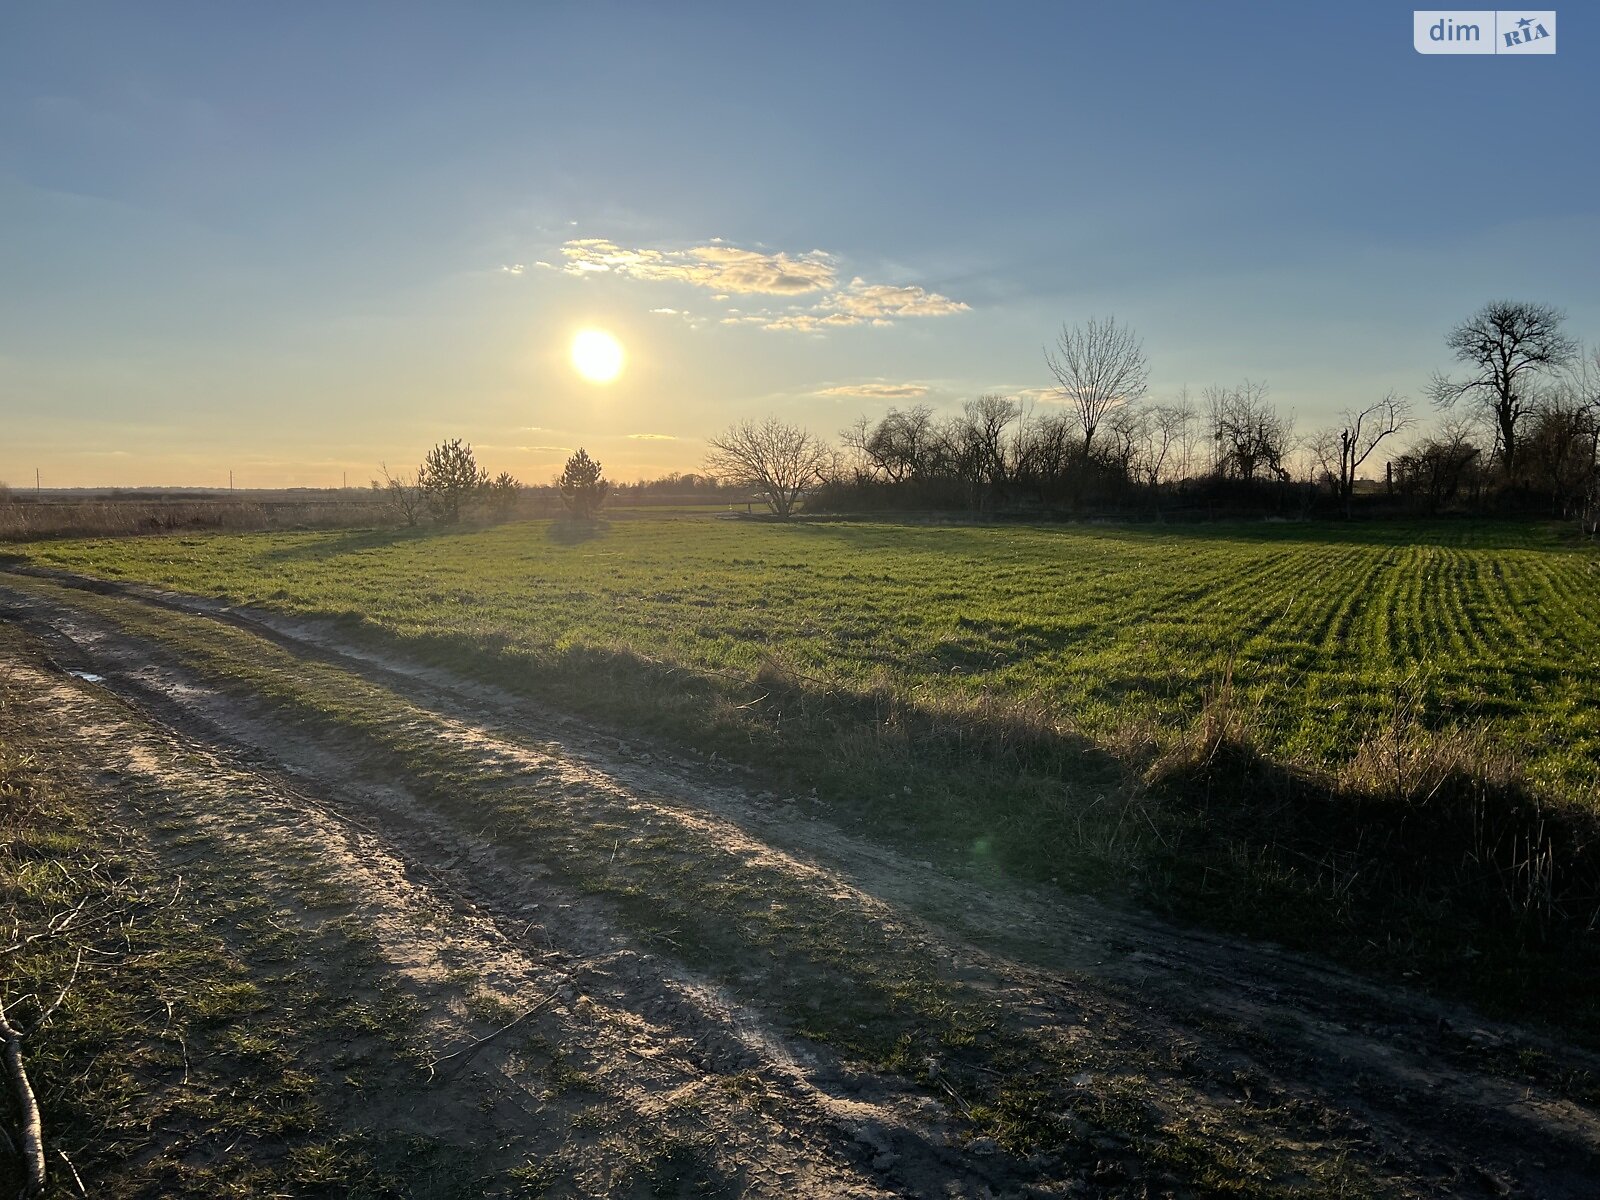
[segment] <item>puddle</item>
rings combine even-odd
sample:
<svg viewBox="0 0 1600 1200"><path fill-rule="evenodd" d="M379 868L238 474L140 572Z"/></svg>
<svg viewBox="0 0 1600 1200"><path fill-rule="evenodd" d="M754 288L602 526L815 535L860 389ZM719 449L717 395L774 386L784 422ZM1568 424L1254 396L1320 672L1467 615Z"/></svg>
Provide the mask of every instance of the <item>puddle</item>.
<svg viewBox="0 0 1600 1200"><path fill-rule="evenodd" d="M85 681L93 683L98 683L103 682L104 678L103 676L89 672L77 670L69 670L69 674Z"/></svg>

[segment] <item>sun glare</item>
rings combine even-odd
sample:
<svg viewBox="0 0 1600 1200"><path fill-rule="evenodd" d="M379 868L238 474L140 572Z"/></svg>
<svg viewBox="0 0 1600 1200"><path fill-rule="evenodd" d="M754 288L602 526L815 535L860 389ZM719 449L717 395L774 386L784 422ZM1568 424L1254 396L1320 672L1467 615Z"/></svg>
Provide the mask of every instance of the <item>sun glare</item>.
<svg viewBox="0 0 1600 1200"><path fill-rule="evenodd" d="M578 373L588 381L596 383L607 383L617 378L624 366L624 349L614 336L604 331L596 329L584 329L574 337L571 347L571 360Z"/></svg>

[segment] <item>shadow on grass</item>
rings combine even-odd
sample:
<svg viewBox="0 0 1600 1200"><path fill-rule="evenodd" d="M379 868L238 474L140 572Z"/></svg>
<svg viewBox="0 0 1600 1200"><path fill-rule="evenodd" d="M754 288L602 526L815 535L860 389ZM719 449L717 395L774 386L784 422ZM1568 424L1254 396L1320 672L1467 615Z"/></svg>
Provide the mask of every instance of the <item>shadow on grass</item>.
<svg viewBox="0 0 1600 1200"><path fill-rule="evenodd" d="M422 540L451 532L459 532L462 527L425 527L417 526L353 530L325 536L316 536L292 545L275 548L260 555L263 561L325 561L349 554L392 547L402 543Z"/></svg>
<svg viewBox="0 0 1600 1200"><path fill-rule="evenodd" d="M464 634L406 642L407 651L620 728L659 734L758 768L795 796L815 790L832 816L981 876L992 871L1081 891L1118 892L1185 919L1268 938L1393 976L1420 971L1427 983L1514 1017L1549 1019L1600 1045L1600 943L1600 813L1579 797L1556 799L1532 788L1512 762L1470 731L1377 730L1341 772L1304 769L1273 757L1250 736L1262 715L1236 709L1230 694L1212 696L1186 729L1130 728L1104 740L1073 729L1049 703L988 696L935 702L902 692L841 688L770 660L752 675L702 672L619 647L491 654Z"/></svg>
<svg viewBox="0 0 1600 1200"><path fill-rule="evenodd" d="M550 521L546 530L546 536L549 541L562 545L578 545L604 537L610 532L610 522L604 519L585 519L569 517L562 517Z"/></svg>
<svg viewBox="0 0 1600 1200"><path fill-rule="evenodd" d="M1472 550L1554 549L1585 544L1570 524L1542 518L1521 517L1351 521L1273 519L1170 522L1130 519L1066 521L1019 517L979 518L971 514L929 513L925 514L850 514L804 517L788 522L792 529L865 547L905 549L900 537L905 529L936 530L982 538L991 530L1027 531L1040 535L1074 535L1143 543L1191 541L1287 544L1363 545L1378 547L1441 547Z"/></svg>

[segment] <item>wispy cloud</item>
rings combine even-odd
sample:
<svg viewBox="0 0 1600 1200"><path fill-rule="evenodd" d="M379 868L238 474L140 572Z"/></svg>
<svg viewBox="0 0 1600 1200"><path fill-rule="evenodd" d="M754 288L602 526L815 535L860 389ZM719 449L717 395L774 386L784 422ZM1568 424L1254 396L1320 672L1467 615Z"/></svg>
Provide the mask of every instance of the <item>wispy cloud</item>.
<svg viewBox="0 0 1600 1200"><path fill-rule="evenodd" d="M1003 393L1019 400L1026 401L1048 403L1062 403L1066 398L1062 391L1055 387L1031 387L1020 389L997 389Z"/></svg>
<svg viewBox="0 0 1600 1200"><path fill-rule="evenodd" d="M633 440L652 440L675 441L680 439L674 435L669 435L657 433L633 433L626 436Z"/></svg>
<svg viewBox="0 0 1600 1200"><path fill-rule="evenodd" d="M708 244L684 250L626 249L606 239L579 239L566 242L562 248L568 274L612 273L646 281L677 281L728 294L802 295L835 286L838 274L831 256L815 250L797 256L748 250L722 244Z"/></svg>
<svg viewBox="0 0 1600 1200"><path fill-rule="evenodd" d="M734 297L762 296L780 298L815 297L807 304L792 304L783 310L726 308L720 322L727 325L749 324L775 332L820 333L839 328L889 325L900 319L947 316L970 310L968 304L920 286L872 283L857 275L841 283L838 256L820 249L797 253L736 247L718 238L687 248L624 247L609 239L589 238L565 241L561 249L563 264L554 268L575 276L611 275L648 282L685 284L711 291L713 301L724 303ZM686 315L676 308L660 307L649 310L662 315ZM524 269L518 264L500 269L519 275Z"/></svg>
<svg viewBox="0 0 1600 1200"><path fill-rule="evenodd" d="M845 396L881 399L899 399L916 398L926 395L929 389L925 385L911 384L861 383L842 385L822 389L815 394L826 396Z"/></svg>
<svg viewBox="0 0 1600 1200"><path fill-rule="evenodd" d="M868 283L858 277L852 280L850 287L836 298L838 306L845 312L865 319L913 316L942 316L970 310L967 304L917 286L898 286Z"/></svg>
<svg viewBox="0 0 1600 1200"><path fill-rule="evenodd" d="M846 313L835 312L827 313L810 312L778 315L764 314L735 319L757 324L769 331L822 332L830 328L854 326L867 323L863 318Z"/></svg>

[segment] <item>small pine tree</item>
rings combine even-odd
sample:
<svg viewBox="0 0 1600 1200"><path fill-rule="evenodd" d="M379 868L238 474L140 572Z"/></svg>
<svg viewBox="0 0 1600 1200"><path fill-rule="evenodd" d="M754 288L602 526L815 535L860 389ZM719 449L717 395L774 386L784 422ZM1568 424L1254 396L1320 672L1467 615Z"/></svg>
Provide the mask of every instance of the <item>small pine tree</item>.
<svg viewBox="0 0 1600 1200"><path fill-rule="evenodd" d="M487 474L478 465L470 445L457 438L435 446L427 455L417 470L416 483L429 510L437 521L446 524L457 524L466 510L484 495L489 483Z"/></svg>
<svg viewBox="0 0 1600 1200"><path fill-rule="evenodd" d="M581 446L567 462L555 481L565 506L576 518L589 519L596 515L610 489L610 483L601 476L602 464L591 458Z"/></svg>
<svg viewBox="0 0 1600 1200"><path fill-rule="evenodd" d="M508 520L515 512L521 494L522 486L521 482L507 472L502 472L487 485L488 505L495 520L502 521Z"/></svg>

